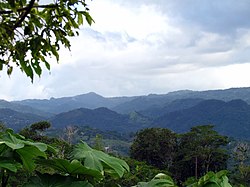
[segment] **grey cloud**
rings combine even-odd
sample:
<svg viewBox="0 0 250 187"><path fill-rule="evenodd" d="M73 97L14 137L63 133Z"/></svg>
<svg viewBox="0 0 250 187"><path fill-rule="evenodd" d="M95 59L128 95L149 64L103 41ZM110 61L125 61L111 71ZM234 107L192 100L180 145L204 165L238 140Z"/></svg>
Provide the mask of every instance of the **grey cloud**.
<svg viewBox="0 0 250 187"><path fill-rule="evenodd" d="M111 43L115 44L113 46L121 49L127 47L127 44L131 43L136 42L136 39L128 34L127 32L110 32L112 31L102 33L90 28L86 29L81 30L83 36L88 36L92 39L96 40L96 42L105 43Z"/></svg>
<svg viewBox="0 0 250 187"><path fill-rule="evenodd" d="M231 34L235 33L239 28L250 28L250 24L249 20L250 14L250 5L249 0L242 0L238 1L232 0L157 0L159 1L151 0L140 0L134 1L128 0L126 4L128 6L130 1L130 7L137 6L143 4L152 4L158 7L161 12L171 17L174 21L186 26L198 26L202 29L211 32L216 32L226 34L228 33Z"/></svg>
<svg viewBox="0 0 250 187"><path fill-rule="evenodd" d="M185 0L187 1L180 0L176 0L167 5L167 11L173 12L173 16L178 16L184 21L183 24L193 24L198 25L204 29L211 32L225 33L232 33L236 32L240 28L250 28L250 23L248 19L250 16L250 4L248 0L234 1L236 0L211 0L207 1L193 0ZM175 11L171 11L172 8Z"/></svg>

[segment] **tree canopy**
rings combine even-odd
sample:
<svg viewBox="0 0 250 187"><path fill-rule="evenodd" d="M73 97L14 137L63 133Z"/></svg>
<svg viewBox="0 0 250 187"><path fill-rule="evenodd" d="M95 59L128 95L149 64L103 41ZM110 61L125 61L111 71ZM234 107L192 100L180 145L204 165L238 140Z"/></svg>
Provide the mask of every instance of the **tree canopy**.
<svg viewBox="0 0 250 187"><path fill-rule="evenodd" d="M180 135L178 143L178 148L175 159L175 165L179 167L174 168L176 174L176 178L180 178L182 180L192 176L196 178L200 177L210 171L217 171L221 170L226 169L228 156L225 147L228 143L228 137L220 135L217 131L213 130L214 125L203 125L201 126L191 127L191 131Z"/></svg>
<svg viewBox="0 0 250 187"><path fill-rule="evenodd" d="M148 128L140 131L136 134L136 137L133 142L131 146L130 153L131 158L133 158L140 161L144 161L149 164L159 168L162 169L169 169L172 165L174 153L174 151L176 148L177 142L177 138L175 133L167 129L161 128Z"/></svg>
<svg viewBox="0 0 250 187"><path fill-rule="evenodd" d="M0 37L1 41L0 46L0 71L6 68L8 76L12 74L13 67L18 67L33 81L35 73L39 76L42 74L42 70L43 64L50 71L50 65L49 58L54 57L59 62L59 54L58 52L61 46L70 49L70 43L69 38L78 35L79 26L82 25L85 19L90 26L93 22L93 20L89 13L88 7L84 0L55 0L51 3L47 4L40 4L40 0L29 0L31 1L23 0L2 0L0 3Z"/></svg>

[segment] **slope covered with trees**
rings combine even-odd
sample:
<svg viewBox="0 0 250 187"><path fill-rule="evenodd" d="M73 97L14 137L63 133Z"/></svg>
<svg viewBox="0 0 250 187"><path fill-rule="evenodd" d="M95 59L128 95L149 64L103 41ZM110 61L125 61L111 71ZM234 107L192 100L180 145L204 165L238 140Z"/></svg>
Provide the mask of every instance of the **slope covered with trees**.
<svg viewBox="0 0 250 187"><path fill-rule="evenodd" d="M250 127L250 106L245 102L241 100L234 100L229 102L225 102L220 100L205 100L194 106L190 108L174 112L168 113L159 118L154 122L159 125L157 126L169 128L177 132L185 132L193 126L203 124L211 124L215 125L215 129L219 132L225 135L237 138L249 139Z"/></svg>

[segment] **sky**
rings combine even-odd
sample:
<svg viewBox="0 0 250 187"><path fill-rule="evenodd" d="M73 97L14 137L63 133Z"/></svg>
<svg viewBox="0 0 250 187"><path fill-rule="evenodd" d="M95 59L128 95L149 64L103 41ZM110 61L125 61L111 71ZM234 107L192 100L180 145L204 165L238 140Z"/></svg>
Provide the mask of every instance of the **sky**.
<svg viewBox="0 0 250 187"><path fill-rule="evenodd" d="M51 97L57 97L72 96L90 92L95 92L105 97L156 94L164 94L172 91L189 89L201 91L201 90L224 89L234 87L250 87L250 4L248 0L137 0L95 0L87 2L95 22L92 26L88 26L86 22L80 29L80 36L70 39L72 47L70 52L65 49L60 50L60 60L58 64L52 58L50 71L44 70L41 77L36 77L33 83L16 67L9 78L4 71L0 72L0 99L10 100L18 100L34 98L41 99L47 99Z"/></svg>

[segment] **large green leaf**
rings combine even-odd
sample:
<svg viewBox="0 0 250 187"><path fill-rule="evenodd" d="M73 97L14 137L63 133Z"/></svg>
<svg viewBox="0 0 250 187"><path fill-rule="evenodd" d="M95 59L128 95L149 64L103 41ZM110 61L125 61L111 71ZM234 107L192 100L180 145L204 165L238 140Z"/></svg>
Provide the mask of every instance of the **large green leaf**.
<svg viewBox="0 0 250 187"><path fill-rule="evenodd" d="M27 140L22 136L18 134L15 134L12 129L7 129L6 132L1 133L0 136L0 156L4 157L8 157L10 159L14 162L18 162L23 165L23 167L29 171L31 171L35 169L35 158L40 157L46 158L46 154L45 151L48 150L55 152L55 149L52 147L40 142L33 142L29 140ZM8 167L9 170L12 171L16 172L16 170L15 166L11 161L8 165L6 162L1 166L4 167Z"/></svg>
<svg viewBox="0 0 250 187"><path fill-rule="evenodd" d="M63 159L52 159L48 160L42 159L38 159L36 162L41 165L42 165L53 168L54 169L65 174L76 175L83 175L88 178L93 178L97 180L101 180L103 178L102 173L96 170L88 168L84 166L77 160L70 161Z"/></svg>
<svg viewBox="0 0 250 187"><path fill-rule="evenodd" d="M43 143L38 142L34 142L27 140L24 139L26 138L18 134L14 134L12 130L7 130L3 137L0 140L0 145L3 144L4 144L14 150L20 149L27 145L33 146L37 148L41 151L43 151L43 152L47 150L47 145Z"/></svg>
<svg viewBox="0 0 250 187"><path fill-rule="evenodd" d="M174 182L172 178L169 176L165 174L161 173L157 174L151 181L147 182L140 182L135 186L133 187L177 187Z"/></svg>
<svg viewBox="0 0 250 187"><path fill-rule="evenodd" d="M84 166L92 169L97 170L103 173L105 172L110 175L115 176L121 177L125 174L124 173L129 171L129 167L126 162L120 159L111 156L101 151L100 151L93 149L83 142L75 146L75 147L72 153L72 158L75 159L81 160L84 164Z"/></svg>
<svg viewBox="0 0 250 187"><path fill-rule="evenodd" d="M4 144L14 150L23 148L24 146L24 144L23 140L16 138L14 135L9 132L7 132L2 138L0 141L0 144Z"/></svg>
<svg viewBox="0 0 250 187"><path fill-rule="evenodd" d="M23 166L19 163L14 161L14 160L6 158L0 158L0 168L3 168L13 172L18 172L16 171L22 167Z"/></svg>
<svg viewBox="0 0 250 187"><path fill-rule="evenodd" d="M79 181L76 179L72 177L68 176L63 176L56 174L52 175L46 174L38 174L38 176L30 178L29 182L24 185L24 187L94 187L89 182L85 181Z"/></svg>
<svg viewBox="0 0 250 187"><path fill-rule="evenodd" d="M208 172L207 174L203 176L196 182L188 186L189 187L232 187L228 180L228 177L226 176L228 172L225 170L223 170L216 173L212 172Z"/></svg>
<svg viewBox="0 0 250 187"><path fill-rule="evenodd" d="M32 171L35 167L35 161L34 159L38 157L42 157L46 158L46 156L45 152L41 151L36 147L32 146L26 146L21 149L16 150L16 151L20 157L24 166L27 170Z"/></svg>
<svg viewBox="0 0 250 187"><path fill-rule="evenodd" d="M41 151L44 152L47 150L48 146L46 144L38 142L25 141L23 142L27 145L34 146Z"/></svg>

